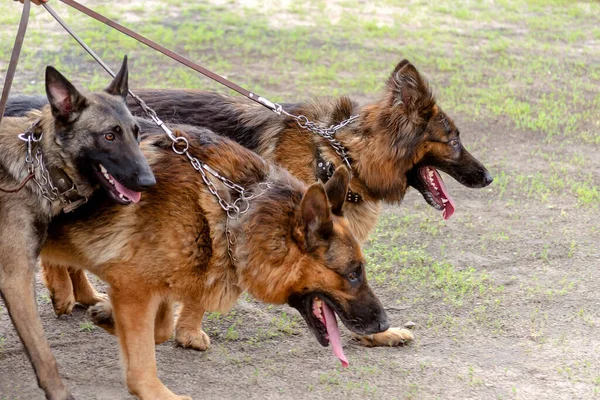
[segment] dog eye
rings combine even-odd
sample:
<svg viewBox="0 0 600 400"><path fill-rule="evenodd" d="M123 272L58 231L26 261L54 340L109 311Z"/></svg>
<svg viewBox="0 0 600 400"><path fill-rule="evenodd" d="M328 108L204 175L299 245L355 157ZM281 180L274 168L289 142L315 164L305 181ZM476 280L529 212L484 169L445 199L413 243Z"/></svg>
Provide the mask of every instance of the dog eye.
<svg viewBox="0 0 600 400"><path fill-rule="evenodd" d="M349 283L356 283L358 280L359 276L358 272L355 271L350 273L347 275L347 279L351 282Z"/></svg>
<svg viewBox="0 0 600 400"><path fill-rule="evenodd" d="M459 145L459 141L456 137L456 139L453 139L449 142L450 146L455 147L457 147Z"/></svg>
<svg viewBox="0 0 600 400"><path fill-rule="evenodd" d="M115 135L112 133L106 133L104 136L107 141L111 141L111 142L115 140Z"/></svg>

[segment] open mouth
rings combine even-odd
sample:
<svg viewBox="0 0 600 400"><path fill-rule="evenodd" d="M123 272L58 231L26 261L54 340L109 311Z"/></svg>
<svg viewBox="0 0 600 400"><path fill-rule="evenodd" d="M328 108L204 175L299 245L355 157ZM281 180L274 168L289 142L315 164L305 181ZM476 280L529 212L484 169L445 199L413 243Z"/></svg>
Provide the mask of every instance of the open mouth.
<svg viewBox="0 0 600 400"><path fill-rule="evenodd" d="M127 188L112 176L108 172L102 164L99 164L93 168L99 180L102 185L107 191L114 201L120 204L126 205L132 203L138 203L141 198L141 193Z"/></svg>
<svg viewBox="0 0 600 400"><path fill-rule="evenodd" d="M455 209L455 205L453 200L448 193L445 187L443 180L438 172L434 167L425 166L418 169L419 180L421 181L421 187L417 188L421 193L430 205L439 211L442 211L443 219L448 220L454 213Z"/></svg>
<svg viewBox="0 0 600 400"><path fill-rule="evenodd" d="M314 321L313 330L319 342L324 346L331 344L334 355L340 360L343 367L348 367L349 364L344 354L342 346L340 333L335 312L328 306L326 302L315 296L312 298L312 313L316 320Z"/></svg>

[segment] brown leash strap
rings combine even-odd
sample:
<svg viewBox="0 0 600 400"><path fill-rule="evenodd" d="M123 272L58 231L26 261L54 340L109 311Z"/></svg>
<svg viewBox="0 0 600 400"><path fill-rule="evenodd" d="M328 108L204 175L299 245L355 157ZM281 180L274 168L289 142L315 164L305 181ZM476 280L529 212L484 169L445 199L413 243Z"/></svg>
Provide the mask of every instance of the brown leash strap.
<svg viewBox="0 0 600 400"><path fill-rule="evenodd" d="M94 19L105 24L159 52L184 65L231 89L260 104L274 111L278 111L277 105L267 99L257 95L209 70L194 62L170 50L145 37L121 25L98 13L84 6L73 0L59 0ZM47 9L47 5L43 4Z"/></svg>
<svg viewBox="0 0 600 400"><path fill-rule="evenodd" d="M9 94L12 84L19 58L27 27L30 13L30 0L24 0L22 13L14 45L12 52L0 101L0 123L1 123L8 99Z"/></svg>
<svg viewBox="0 0 600 400"><path fill-rule="evenodd" d="M170 50L86 7L73 0L59 0L64 3L87 15L167 56L176 61L204 75L267 108L279 115L284 115L295 120L299 127L308 130L326 139L335 151L343 160L347 166L352 172L352 164L346 149L335 137L335 132L358 119L359 115L354 115L334 126L323 128L311 121L305 115L294 115L284 110L282 106L255 94ZM111 76L115 76L108 66L67 26L48 4L42 4L47 10L67 31ZM133 94L130 89L129 93L155 123L162 128L173 141L179 141L160 119L139 97Z"/></svg>
<svg viewBox="0 0 600 400"><path fill-rule="evenodd" d="M32 179L33 179L35 175L33 173L29 175L19 184L19 186L13 189L7 189L0 187L0 192L9 193L16 193L23 189L26 184Z"/></svg>

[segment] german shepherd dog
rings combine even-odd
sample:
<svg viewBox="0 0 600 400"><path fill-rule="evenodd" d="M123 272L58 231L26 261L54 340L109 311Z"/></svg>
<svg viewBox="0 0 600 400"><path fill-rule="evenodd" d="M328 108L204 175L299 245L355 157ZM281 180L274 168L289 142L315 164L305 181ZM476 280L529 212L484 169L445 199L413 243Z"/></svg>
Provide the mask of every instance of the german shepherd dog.
<svg viewBox="0 0 600 400"><path fill-rule="evenodd" d="M188 399L174 394L157 378L154 344L167 340L173 333L173 301L182 302L185 309L177 323L177 328L186 327L187 339L203 343L208 340L200 325L204 311L226 311L234 304L243 291L247 291L260 301L277 304L287 303L297 309L322 345L331 344L334 352L345 364L335 313L351 331L365 335L387 330L388 326L385 310L368 285L360 246L344 218L340 216L350 175L345 167L338 168L326 184L316 183L308 186L281 168L268 163L257 155L232 141L209 131L190 128L192 135L177 133L189 139L191 153L243 187L256 198L250 200L247 212L227 222L227 214L185 156L174 154L170 140L164 135L154 135L142 140L142 149L156 176L157 184L146 192L140 203L126 207L116 207L101 200L55 220L50 227L48 240L42 251L42 259L53 264L88 269L109 284L110 302L99 303L91 309L94 321L119 337L129 391L142 399ZM218 180L212 179L220 195L231 204L237 196ZM231 233L233 258L228 254L227 223Z"/></svg>
<svg viewBox="0 0 600 400"><path fill-rule="evenodd" d="M335 100L324 100L283 106L290 112L303 115L323 126L335 125L355 114L359 116L358 120L337 132L336 137L348 151L352 162L353 173L343 210L351 229L359 240L364 241L376 223L381 202L400 204L409 186L417 189L431 206L442 212L444 218L449 219L455 211L455 204L445 187L438 170L444 171L465 186L475 188L485 187L492 182L492 177L485 167L464 148L457 128L451 118L438 106L426 80L408 60L402 60L395 68L387 81L387 89L379 101L360 107L345 96ZM278 163L304 182L311 183L319 179L326 180L329 174L323 174L323 168L332 170L343 162L326 140L299 127L294 120L277 115L258 104L246 99L203 91L151 89L136 91L158 114L162 120L207 127L218 133L229 137L268 160ZM88 293L93 290L82 273L72 273L73 289L55 296L56 309L69 312L77 297L77 292ZM400 343L411 336L398 337L390 331L361 340L364 345L387 345ZM35 106L39 99L27 97L8 105L12 113L18 113ZM66 277L68 272L45 269L50 283ZM141 115L142 111L134 101L128 101L133 113ZM57 285L57 291L72 284Z"/></svg>
<svg viewBox="0 0 600 400"><path fill-rule="evenodd" d="M34 271L39 253L45 241L50 220L61 212L71 200L82 202L98 188L103 187L116 202L127 203L139 201L140 191L154 184L155 179L138 146L138 129L135 121L126 106L128 72L126 58L119 73L104 92L83 95L62 75L52 67L46 68L45 83L49 105L19 118L4 118L0 127L0 293L36 373L39 385L45 392L47 399L67 399L72 397L59 376L57 365L45 336L37 311L34 284ZM48 187L49 181L53 183L57 195ZM26 143L24 135L31 135L32 141Z"/></svg>

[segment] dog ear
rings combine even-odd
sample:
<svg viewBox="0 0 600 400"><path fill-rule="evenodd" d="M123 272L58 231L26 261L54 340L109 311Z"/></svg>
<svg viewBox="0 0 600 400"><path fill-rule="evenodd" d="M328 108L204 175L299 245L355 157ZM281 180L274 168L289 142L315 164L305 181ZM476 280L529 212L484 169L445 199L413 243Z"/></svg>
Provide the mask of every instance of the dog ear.
<svg viewBox="0 0 600 400"><path fill-rule="evenodd" d="M408 60L404 59L397 65L388 81L388 87L392 94L392 106L401 106L405 111L409 112L418 111L420 115L430 112L435 104L435 100L426 79L423 78L414 65L409 62Z"/></svg>
<svg viewBox="0 0 600 400"><path fill-rule="evenodd" d="M332 177L325 183L325 188L329 202L331 205L331 210L333 214L340 216L342 215L342 208L346 198L348 190L348 185L351 178L350 172L346 166L342 165L336 169Z"/></svg>
<svg viewBox="0 0 600 400"><path fill-rule="evenodd" d="M51 107L52 113L57 119L69 122L74 120L87 105L87 100L61 73L51 66L47 66L45 74L45 81L46 93Z"/></svg>
<svg viewBox="0 0 600 400"><path fill-rule="evenodd" d="M333 230L333 223L331 215L331 211L324 186L320 183L313 183L308 189L301 202L301 226L298 228L302 229L305 243L310 248L318 245L329 238Z"/></svg>
<svg viewBox="0 0 600 400"><path fill-rule="evenodd" d="M121 68L109 86L104 90L109 94L117 96L121 96L124 100L127 96L128 92L128 69L127 56L124 56Z"/></svg>

